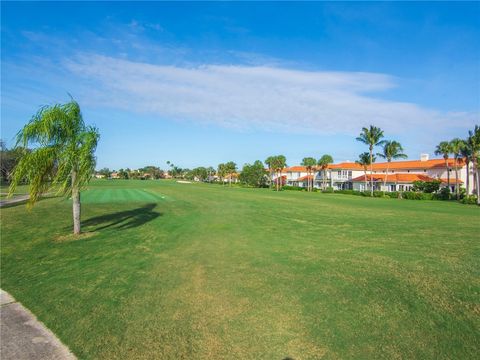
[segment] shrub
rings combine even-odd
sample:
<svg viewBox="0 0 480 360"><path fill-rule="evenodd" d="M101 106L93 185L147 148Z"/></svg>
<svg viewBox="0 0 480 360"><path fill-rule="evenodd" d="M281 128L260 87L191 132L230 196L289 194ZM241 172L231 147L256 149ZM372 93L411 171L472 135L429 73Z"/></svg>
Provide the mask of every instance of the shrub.
<svg viewBox="0 0 480 360"><path fill-rule="evenodd" d="M450 189L447 187L443 187L445 188L440 189L440 191L435 194L435 199L442 200L449 200L450 198Z"/></svg>
<svg viewBox="0 0 480 360"><path fill-rule="evenodd" d="M470 196L465 196L459 201L463 204L467 204L476 205L477 203L477 197L474 195L468 195Z"/></svg>
<svg viewBox="0 0 480 360"><path fill-rule="evenodd" d="M430 193L416 192L412 191L402 192L402 196L404 199L413 200L433 200L434 198L434 194Z"/></svg>
<svg viewBox="0 0 480 360"><path fill-rule="evenodd" d="M287 190L302 191L306 190L307 189L302 187L296 186L285 185L284 187L283 185L283 190Z"/></svg>
<svg viewBox="0 0 480 360"><path fill-rule="evenodd" d="M322 193L334 193L334 191L333 187L327 187L326 189L322 190Z"/></svg>
<svg viewBox="0 0 480 360"><path fill-rule="evenodd" d="M433 180L431 181L414 181L413 184L413 191L418 192L430 193L434 193L438 191L440 187L441 181L439 180Z"/></svg>
<svg viewBox="0 0 480 360"><path fill-rule="evenodd" d="M399 192L395 191L393 192L388 192L384 195L386 195L386 197L395 198L395 199L399 198Z"/></svg>

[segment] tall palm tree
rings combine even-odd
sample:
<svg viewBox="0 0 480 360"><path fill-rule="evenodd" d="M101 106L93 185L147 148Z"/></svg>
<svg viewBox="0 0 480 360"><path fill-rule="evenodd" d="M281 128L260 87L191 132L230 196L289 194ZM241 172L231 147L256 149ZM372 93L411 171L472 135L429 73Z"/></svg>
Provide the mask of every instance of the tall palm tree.
<svg viewBox="0 0 480 360"><path fill-rule="evenodd" d="M229 186L231 187L232 180L233 174L235 174L237 170L237 166L235 162L231 161L225 164L225 170L226 172L229 176Z"/></svg>
<svg viewBox="0 0 480 360"><path fill-rule="evenodd" d="M447 141L441 141L437 146L435 150L435 155L442 155L444 160L445 160L445 164L447 172L447 183L449 190L450 188L450 171L448 159L449 159L449 154L452 152L450 143Z"/></svg>
<svg viewBox="0 0 480 360"><path fill-rule="evenodd" d="M371 162L371 158L369 153L368 152L364 152L359 155L359 159L355 162L358 164L362 166L364 170L365 192L366 191L367 191L368 186L367 185L367 174L368 166L369 166ZM374 155L373 157L373 161L377 160L376 159Z"/></svg>
<svg viewBox="0 0 480 360"><path fill-rule="evenodd" d="M268 167L270 178L270 188L274 187L273 186L273 180L272 182L274 169L275 160L275 156L269 156L264 162Z"/></svg>
<svg viewBox="0 0 480 360"><path fill-rule="evenodd" d="M220 163L217 168L217 176L219 177L222 184L223 185L225 185L224 180L224 178L226 174L226 167L224 163Z"/></svg>
<svg viewBox="0 0 480 360"><path fill-rule="evenodd" d="M380 140L384 137L383 132L380 128L370 125L369 129L363 126L362 131L356 140L364 143L369 146L370 162L371 190L371 195L373 198L373 163L374 161L373 150L375 146L379 146L383 144L385 140Z"/></svg>
<svg viewBox="0 0 480 360"><path fill-rule="evenodd" d="M329 164L333 163L333 158L331 155L325 154L318 160L317 164L323 172L322 179L322 187L324 191L326 187L326 172Z"/></svg>
<svg viewBox="0 0 480 360"><path fill-rule="evenodd" d="M470 147L468 143L468 139L464 141L463 140L463 145L460 150L460 153L463 158L465 162L466 168L466 191L467 195L470 195L470 182L469 178L470 172L470 166L469 166L472 159L472 152Z"/></svg>
<svg viewBox="0 0 480 360"><path fill-rule="evenodd" d="M458 201L459 199L459 193L458 174L458 161L460 157L461 159L461 150L464 145L464 141L458 138L455 138L450 141L450 146L452 153L454 157L455 180L455 187L456 197Z"/></svg>
<svg viewBox="0 0 480 360"><path fill-rule="evenodd" d="M283 155L278 155L274 157L274 168L277 174L276 183L276 190L279 191L281 187L282 183L281 174L283 170L286 166L286 157Z"/></svg>
<svg viewBox="0 0 480 360"><path fill-rule="evenodd" d="M383 144L382 153L377 153L378 156L387 160L387 166L386 173L384 181L384 193L385 190L388 174L390 162L394 159L406 159L407 155L403 153L404 149L400 143L396 141L385 141Z"/></svg>
<svg viewBox="0 0 480 360"><path fill-rule="evenodd" d="M467 140L467 143L471 150L472 154L472 160L474 173L475 183L475 188L477 199L477 204L480 205L480 178L479 169L480 147L480 126L476 125L473 131L469 131L469 136Z"/></svg>
<svg viewBox="0 0 480 360"><path fill-rule="evenodd" d="M312 170L316 164L317 163L315 159L311 157L305 157L307 158L303 158L301 165L306 167L307 171L307 191L311 191L313 188L313 179L314 178L310 179L310 175L312 171Z"/></svg>
<svg viewBox="0 0 480 360"><path fill-rule="evenodd" d="M17 146L27 147L31 143L39 146L30 152L25 152L14 170L9 191L9 196L13 194L18 183L23 179L27 179L29 184L29 206L33 206L43 193L54 187L58 187L58 193L72 198L73 202L72 212L73 216L73 234L78 235L81 231L81 205L80 192L89 181L94 173L96 160L94 154L99 138L99 131L94 127L85 125L79 104L72 99L69 103L42 107L20 131L17 135Z"/></svg>

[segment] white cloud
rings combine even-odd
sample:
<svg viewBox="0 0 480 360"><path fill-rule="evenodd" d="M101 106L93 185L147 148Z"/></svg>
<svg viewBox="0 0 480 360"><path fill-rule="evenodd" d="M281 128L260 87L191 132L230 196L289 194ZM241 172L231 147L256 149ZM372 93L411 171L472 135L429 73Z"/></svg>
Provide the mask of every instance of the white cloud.
<svg viewBox="0 0 480 360"><path fill-rule="evenodd" d="M82 101L101 106L108 106L136 112L149 113L165 118L211 123L240 130L265 130L285 132L316 133L336 133L357 134L362 126L374 124L392 133L407 133L414 129L430 129L462 126L467 128L474 124L475 113L444 113L419 106L411 103L383 100L374 94L395 87L395 78L384 74L351 72L304 71L268 66L207 65L192 67L155 65L96 55L86 54L64 62L66 68L77 76L88 81L91 90Z"/></svg>

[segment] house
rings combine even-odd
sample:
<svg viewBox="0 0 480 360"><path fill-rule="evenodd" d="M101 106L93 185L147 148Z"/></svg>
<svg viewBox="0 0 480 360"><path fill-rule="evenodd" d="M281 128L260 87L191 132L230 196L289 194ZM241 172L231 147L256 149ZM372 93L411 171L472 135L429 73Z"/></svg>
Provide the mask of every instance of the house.
<svg viewBox="0 0 480 360"><path fill-rule="evenodd" d="M317 169L314 172L314 186L319 189L324 182L335 190L342 190L351 189L363 191L370 189L370 179L373 179L374 190L389 191L407 191L411 189L415 181L427 181L440 180L442 188L450 185L450 190L454 192L456 186L464 186L468 180L470 187L470 192L473 193L474 184L473 179L473 170L471 165L468 173L463 159L457 160L458 176L458 184L455 179L455 159L451 158L447 160L449 170L447 171L446 161L442 159L429 159L428 154L422 154L419 160L411 160L373 163L372 172L370 176L370 166L367 166L366 174L363 166L353 162L343 162L329 165L325 171ZM294 166L283 169L281 177L285 176L287 185L306 187L307 181L311 176L303 166ZM367 180L367 185L365 188L365 180ZM271 178L275 179L276 175ZM386 183L384 187L385 177Z"/></svg>

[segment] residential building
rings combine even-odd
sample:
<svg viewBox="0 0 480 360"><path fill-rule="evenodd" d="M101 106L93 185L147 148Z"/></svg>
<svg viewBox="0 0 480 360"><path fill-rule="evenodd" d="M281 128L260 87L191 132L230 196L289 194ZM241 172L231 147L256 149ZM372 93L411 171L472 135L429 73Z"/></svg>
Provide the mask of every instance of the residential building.
<svg viewBox="0 0 480 360"><path fill-rule="evenodd" d="M455 177L455 159L447 159L449 172L444 159L429 159L427 154L422 154L420 160L411 160L373 163L372 172L370 176L370 166L367 166L366 175L363 166L353 162L345 162L329 165L325 172L317 169L314 173L314 187L320 188L325 178L326 185L336 190L352 189L361 191L370 190L370 179L373 179L374 190L389 191L407 191L411 189L415 181L427 181L440 180L442 187L448 186L449 181L450 189L453 193L457 184ZM304 166L293 166L284 169L281 174L287 185L305 187L307 186L307 179L311 177ZM473 193L474 183L472 166L470 166L468 175L464 159L459 159L457 164L458 172L458 186L464 186L468 179L470 186L470 192ZM365 187L365 180L368 181ZM276 174L272 178L275 180Z"/></svg>

